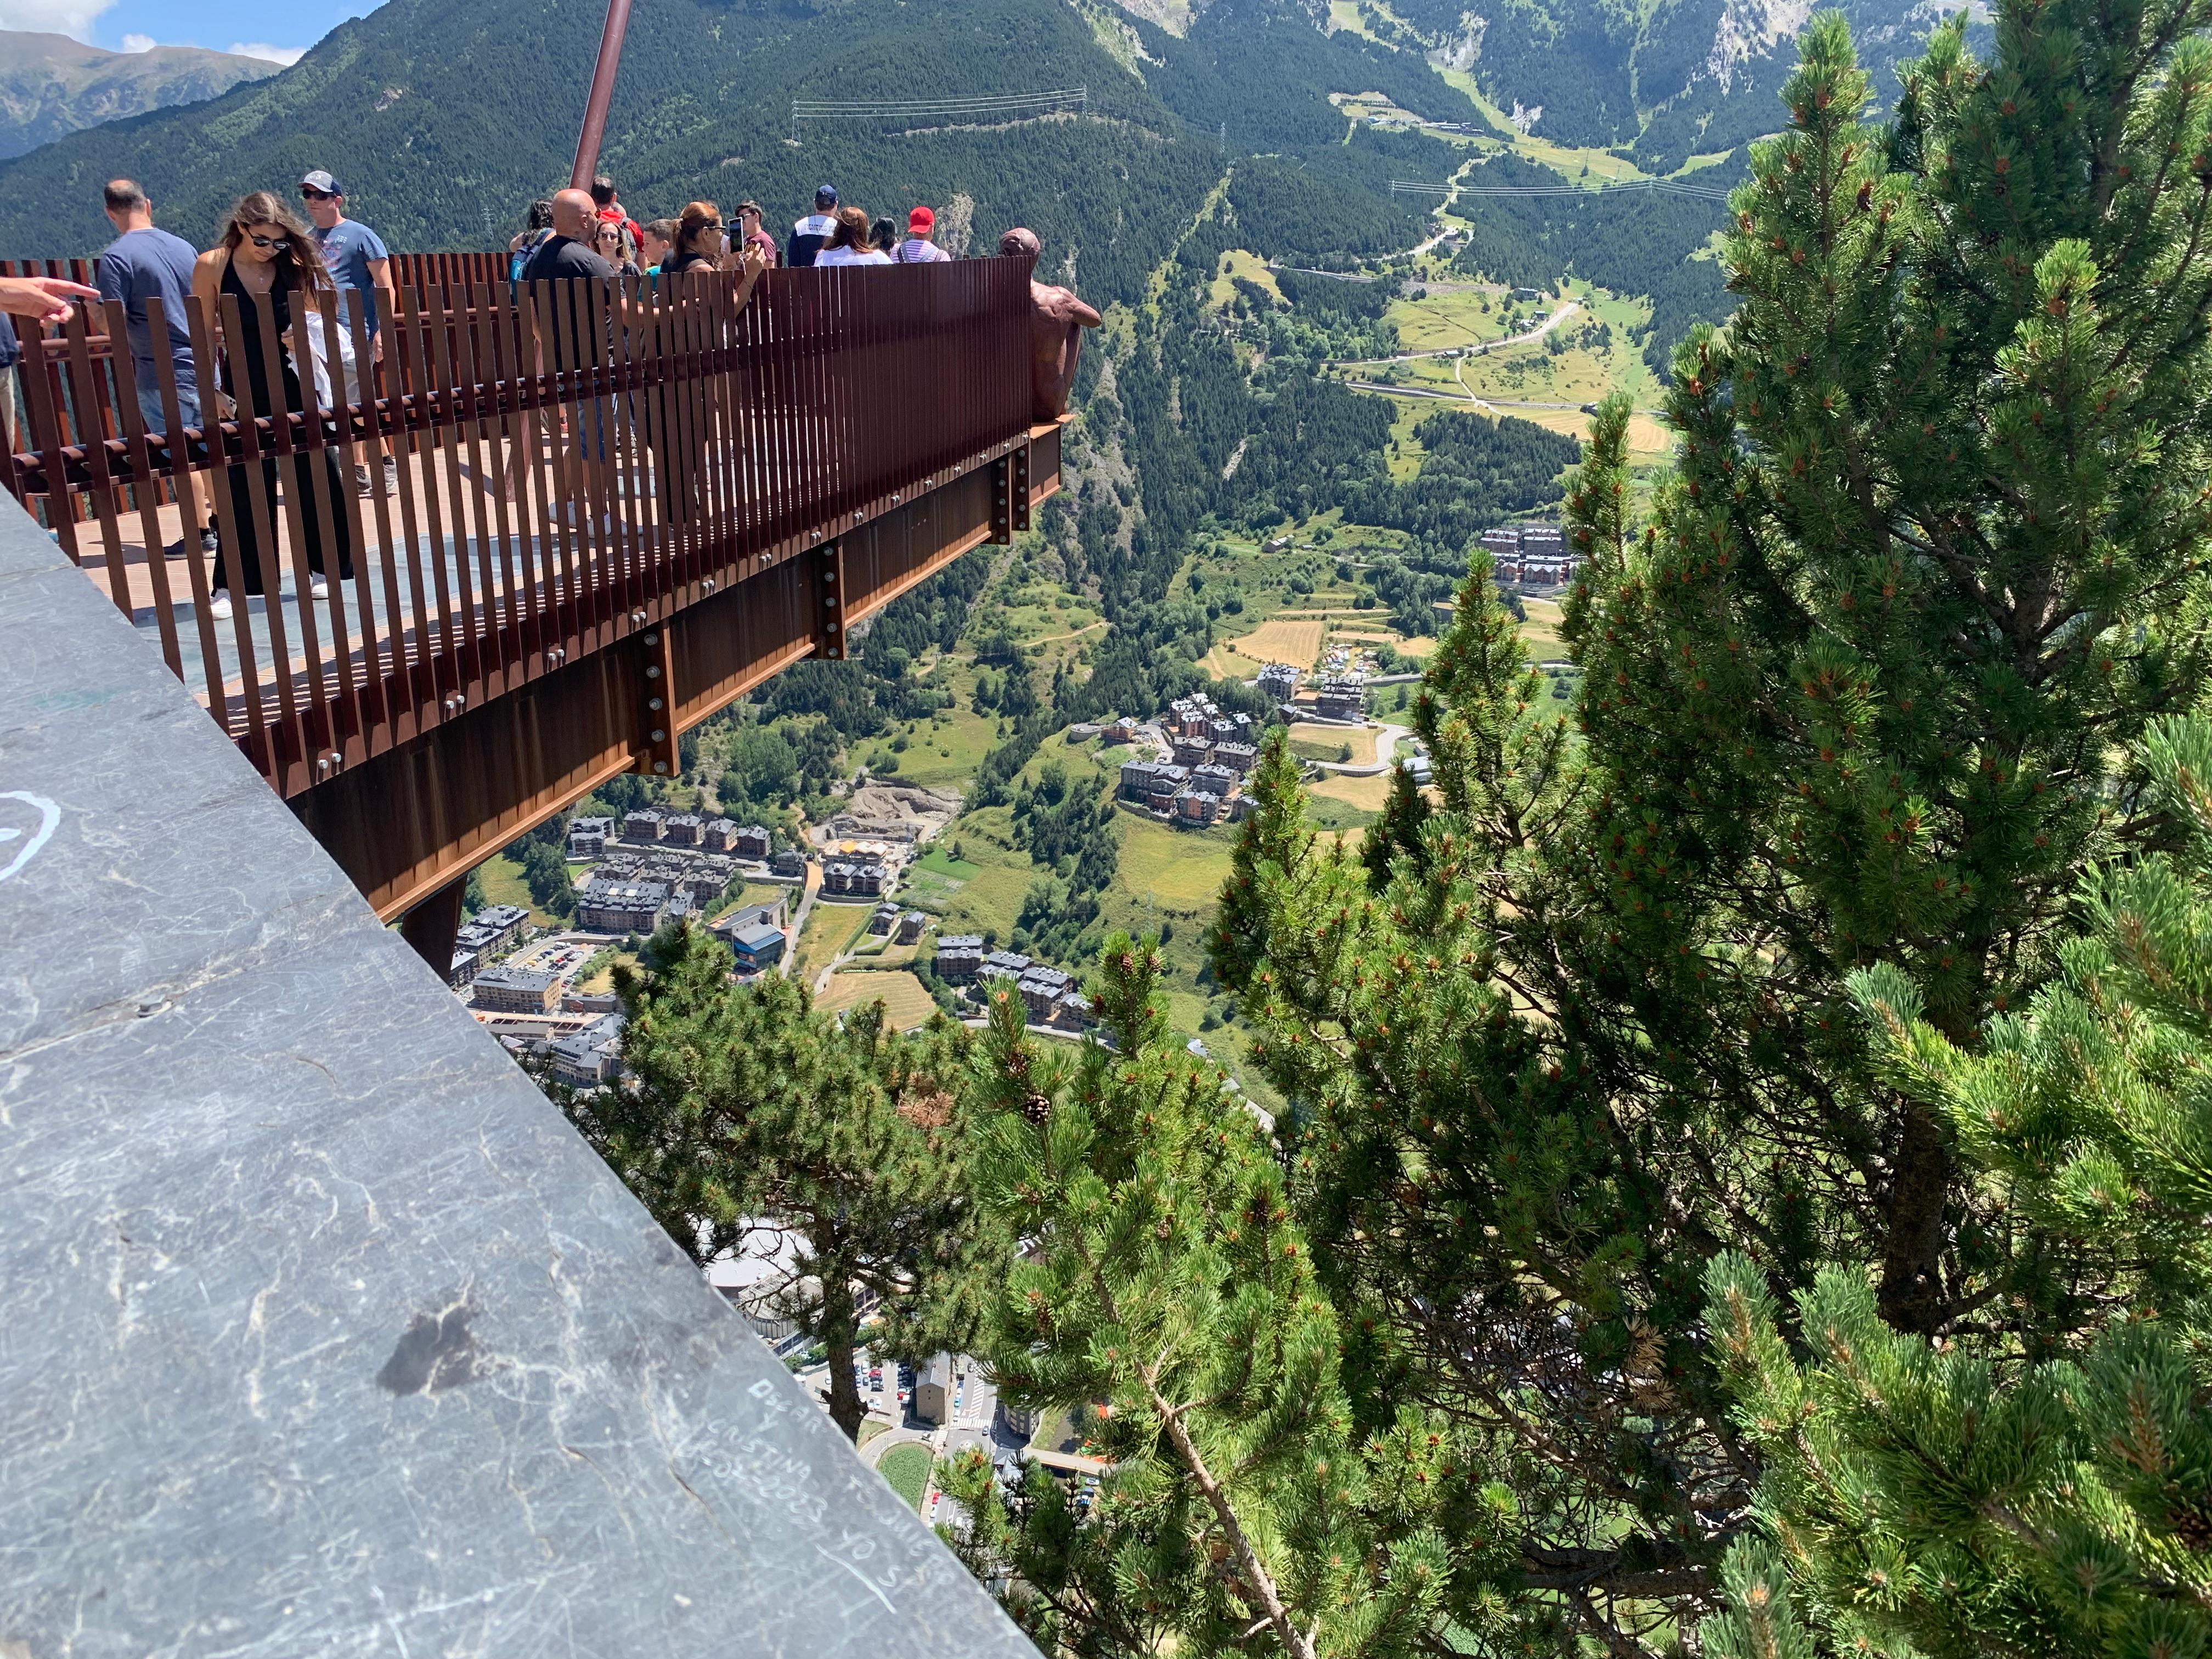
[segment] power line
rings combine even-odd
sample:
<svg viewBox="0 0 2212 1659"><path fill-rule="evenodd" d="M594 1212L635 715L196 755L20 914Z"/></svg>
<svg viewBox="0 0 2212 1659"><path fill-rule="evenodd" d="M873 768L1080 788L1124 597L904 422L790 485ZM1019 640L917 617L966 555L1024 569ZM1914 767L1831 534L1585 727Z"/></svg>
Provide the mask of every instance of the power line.
<svg viewBox="0 0 2212 1659"><path fill-rule="evenodd" d="M793 99L790 111L795 140L799 122L811 120L873 120L915 119L940 121L951 118L1001 115L1023 118L1058 112L1081 112L1087 106L1087 88L1079 87L1009 94L884 100L842 100Z"/></svg>
<svg viewBox="0 0 2212 1659"><path fill-rule="evenodd" d="M1466 197L1504 198L1588 196L1632 192L1658 192L1719 202L1727 201L1729 191L1666 179L1615 181L1592 187L1564 181L1556 185L1515 186L1482 186L1400 180L1390 180L1389 191L1394 194L1431 195L1449 198Z"/></svg>

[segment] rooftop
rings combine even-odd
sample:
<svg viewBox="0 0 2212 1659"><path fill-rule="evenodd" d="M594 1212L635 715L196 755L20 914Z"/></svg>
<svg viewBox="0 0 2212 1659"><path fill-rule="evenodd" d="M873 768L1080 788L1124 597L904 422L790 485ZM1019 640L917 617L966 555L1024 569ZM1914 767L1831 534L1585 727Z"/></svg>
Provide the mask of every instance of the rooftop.
<svg viewBox="0 0 2212 1659"><path fill-rule="evenodd" d="M522 968L503 963L484 969L477 975L474 983L480 988L505 988L541 993L556 983L556 975L550 971Z"/></svg>

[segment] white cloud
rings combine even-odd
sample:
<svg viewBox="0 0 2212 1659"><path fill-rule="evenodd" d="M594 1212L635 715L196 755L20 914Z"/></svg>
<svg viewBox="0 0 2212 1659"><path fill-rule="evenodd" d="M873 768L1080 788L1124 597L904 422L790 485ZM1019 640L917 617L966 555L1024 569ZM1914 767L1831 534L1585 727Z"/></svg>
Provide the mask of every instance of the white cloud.
<svg viewBox="0 0 2212 1659"><path fill-rule="evenodd" d="M233 43L226 49L232 54L256 58L289 67L297 63L306 54L307 47L282 47L262 42Z"/></svg>
<svg viewBox="0 0 2212 1659"><path fill-rule="evenodd" d="M0 0L0 29L65 33L82 40L88 39L92 23L114 3L114 0Z"/></svg>
<svg viewBox="0 0 2212 1659"><path fill-rule="evenodd" d="M136 33L125 34L122 38L118 50L126 54L143 53L154 50L158 43L151 36Z"/></svg>

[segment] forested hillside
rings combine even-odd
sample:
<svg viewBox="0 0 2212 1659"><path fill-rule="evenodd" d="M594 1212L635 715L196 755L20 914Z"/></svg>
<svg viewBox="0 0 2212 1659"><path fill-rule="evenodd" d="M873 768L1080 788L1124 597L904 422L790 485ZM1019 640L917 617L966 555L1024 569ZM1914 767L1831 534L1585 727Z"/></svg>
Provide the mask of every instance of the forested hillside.
<svg viewBox="0 0 2212 1659"><path fill-rule="evenodd" d="M1327 94L1380 82L1440 116L1474 119L1473 106L1422 64L1352 37L1229 16L1185 40L1149 35L1157 89L1116 61L1080 14L1058 0L867 0L830 11L793 3L730 6L675 0L634 14L602 160L633 205L665 209L695 195L757 198L780 220L803 212L818 181L834 179L851 200L884 209L963 193L974 199L979 230L1024 221L1102 298L1126 298L1166 252L1230 159L1296 148L1313 155L1253 162L1237 188L1269 248L1316 256L1382 252L1418 238L1419 212L1383 189L1397 160L1380 137L1351 144ZM6 168L0 246L14 256L84 252L105 238L96 185L118 172L141 178L179 232L203 240L228 202L247 188L288 184L311 166L342 170L356 210L398 246L425 249L504 244L529 201L564 182L601 15L592 0L477 0L464 7L396 0L367 18L343 25L289 74L204 105L76 137ZM792 143L793 96L854 98L924 89L975 95L1080 85L1090 92L1084 116L909 131L844 123L809 124ZM1277 67L1260 88L1249 70L1255 56Z"/></svg>
<svg viewBox="0 0 2212 1659"><path fill-rule="evenodd" d="M1360 23L1280 0L1214 0L1175 33L1152 21L1061 0L670 0L633 15L602 159L633 206L665 210L694 196L758 198L777 222L799 214L825 177L871 208L969 196L979 230L1028 222L1052 247L1051 262L1107 301L1130 299L1231 163L1237 163L1228 241L1271 258L1335 264L1408 246L1420 238L1422 210L1389 183L1448 174L1468 152L1429 134L1349 124L1334 100L1364 94L1411 115L1509 139L1496 111L1541 105L1535 134L1563 143L1610 145L1648 170L1668 171L1692 151L1726 151L1774 123L1770 64L1788 44L1782 23L1683 1L1633 25L1562 0L1470 26L1454 0L1352 7ZM342 26L290 71L211 100L74 135L0 169L0 252L16 257L86 252L106 237L95 187L117 173L141 178L179 232L202 241L234 196L326 165L343 173L354 210L398 246L422 250L503 245L530 200L563 183L603 14L596 0L396 0ZM1672 199L1478 210L1474 259L1492 280L1531 283L1565 270L1654 300L1662 340L1723 305L1709 267L1684 265L1719 215ZM791 123L792 99L991 94L1076 87L1087 90L1084 114L1006 123ZM1872 20L1896 52L1917 38L1901 14ZM1654 91L1715 75L1713 97ZM1485 173L1530 165L1502 156Z"/></svg>

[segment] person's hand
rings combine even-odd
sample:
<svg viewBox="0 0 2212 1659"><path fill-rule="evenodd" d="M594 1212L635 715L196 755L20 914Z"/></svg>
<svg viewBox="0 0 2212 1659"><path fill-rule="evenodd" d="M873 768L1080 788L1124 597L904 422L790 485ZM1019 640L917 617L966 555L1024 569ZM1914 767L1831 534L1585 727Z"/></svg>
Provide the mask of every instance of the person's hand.
<svg viewBox="0 0 2212 1659"><path fill-rule="evenodd" d="M757 278L767 269L767 256L757 243L748 240L744 242L738 262L739 271L749 283Z"/></svg>
<svg viewBox="0 0 2212 1659"><path fill-rule="evenodd" d="M371 337L372 362L375 364L380 364L384 356L384 347L382 335L380 329Z"/></svg>
<svg viewBox="0 0 2212 1659"><path fill-rule="evenodd" d="M73 313L73 298L100 298L100 291L94 288L55 277L0 277L0 311L34 319L43 324L65 325Z"/></svg>

